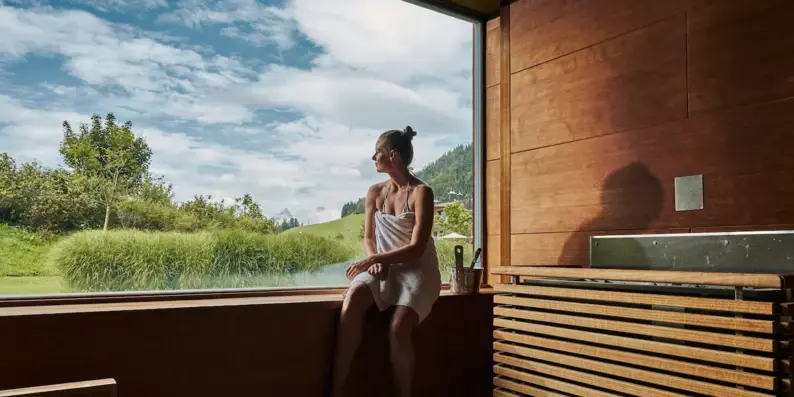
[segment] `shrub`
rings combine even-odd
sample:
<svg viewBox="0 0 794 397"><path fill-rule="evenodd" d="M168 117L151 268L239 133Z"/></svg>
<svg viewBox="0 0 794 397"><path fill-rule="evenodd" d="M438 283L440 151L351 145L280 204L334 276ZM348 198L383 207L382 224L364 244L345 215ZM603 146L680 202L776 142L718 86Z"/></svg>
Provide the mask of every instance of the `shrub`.
<svg viewBox="0 0 794 397"><path fill-rule="evenodd" d="M192 233L132 231L99 231L79 232L59 242L51 252L50 261L59 268L67 281L77 290L98 291L182 289L199 288L257 286L259 276L316 270L325 264L341 262L350 259L356 254L347 247L329 238L299 234L291 235L268 235L239 231L224 231Z"/></svg>
<svg viewBox="0 0 794 397"><path fill-rule="evenodd" d="M86 180L61 169L47 169L35 163L27 163L17 168L11 159L6 156L0 158L0 207L4 208L4 218L10 223L32 229L55 232L90 227L101 221L103 213L100 205L88 192Z"/></svg>
<svg viewBox="0 0 794 397"><path fill-rule="evenodd" d="M174 230L180 214L177 208L171 206L158 203L134 200L123 200L117 203L117 218L122 228L129 229L133 229L158 231L167 231Z"/></svg>

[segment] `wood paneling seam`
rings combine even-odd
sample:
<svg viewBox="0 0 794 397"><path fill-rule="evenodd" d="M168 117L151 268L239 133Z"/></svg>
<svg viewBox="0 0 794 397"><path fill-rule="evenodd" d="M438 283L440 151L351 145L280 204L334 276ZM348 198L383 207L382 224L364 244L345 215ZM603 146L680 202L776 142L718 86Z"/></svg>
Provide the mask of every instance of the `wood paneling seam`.
<svg viewBox="0 0 794 397"><path fill-rule="evenodd" d="M501 261L501 266L509 266L511 262L510 258L511 252L511 239L510 204L511 200L510 191L511 152L510 139L510 80L511 76L510 69L510 4L502 4L500 18L500 57L500 113L501 171L501 177L500 196L501 200L500 211L501 237L500 241Z"/></svg>
<svg viewBox="0 0 794 397"><path fill-rule="evenodd" d="M529 69L540 66L542 65L570 55L576 53L618 38L625 36L654 25L681 14L677 13L675 14L671 14L665 17L636 28L591 44L566 53L532 65L524 67L513 72L508 70L510 74L516 74Z"/></svg>

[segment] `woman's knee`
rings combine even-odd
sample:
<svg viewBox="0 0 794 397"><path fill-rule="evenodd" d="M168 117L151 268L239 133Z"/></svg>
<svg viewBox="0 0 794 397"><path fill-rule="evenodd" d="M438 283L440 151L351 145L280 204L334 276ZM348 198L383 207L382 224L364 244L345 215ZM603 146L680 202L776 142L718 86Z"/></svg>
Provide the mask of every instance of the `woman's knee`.
<svg viewBox="0 0 794 397"><path fill-rule="evenodd" d="M342 309L345 314L362 314L366 312L366 310L370 308L374 302L371 291L367 285L361 282L358 282L350 286L345 296Z"/></svg>
<svg viewBox="0 0 794 397"><path fill-rule="evenodd" d="M391 320L390 329L390 339L392 343L400 343L410 339L414 329L418 322L418 315L412 309L405 307L398 307L395 311L395 313Z"/></svg>

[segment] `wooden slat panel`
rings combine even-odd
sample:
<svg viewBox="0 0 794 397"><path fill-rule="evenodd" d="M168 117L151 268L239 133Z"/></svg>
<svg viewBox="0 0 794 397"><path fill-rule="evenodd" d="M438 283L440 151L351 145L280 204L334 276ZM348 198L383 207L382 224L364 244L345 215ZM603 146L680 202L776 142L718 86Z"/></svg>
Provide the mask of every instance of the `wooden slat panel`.
<svg viewBox="0 0 794 397"><path fill-rule="evenodd" d="M794 223L794 206L789 205L785 198L794 196L794 156L782 153L779 148L788 148L794 137L794 99L710 113L685 120L551 147L512 154L512 234L533 233L689 227L710 227ZM673 178L694 173L704 174L704 200L708 203L702 211L675 212Z"/></svg>
<svg viewBox="0 0 794 397"><path fill-rule="evenodd" d="M521 395L505 390L499 389L495 389L493 395L495 397L522 397Z"/></svg>
<svg viewBox="0 0 794 397"><path fill-rule="evenodd" d="M721 316L717 316L648 309L644 309L560 301L556 300L515 297L498 295L494 297L494 303L529 308L562 311L623 318L628 319L664 322L703 327L716 328L722 330L733 330L773 334L775 330L774 322L770 320L760 320ZM645 304L656 304L651 301L646 301Z"/></svg>
<svg viewBox="0 0 794 397"><path fill-rule="evenodd" d="M608 335L595 332L582 331L564 328L496 318L494 322L494 326L580 341L637 350L718 363L767 371L773 371L775 367L774 359L770 358L708 349L627 337Z"/></svg>
<svg viewBox="0 0 794 397"><path fill-rule="evenodd" d="M706 298L668 295L581 289L505 284L497 284L493 286L497 292L521 294L561 298L582 299L617 302L632 304L647 304L651 303L655 305L706 310L734 312L767 315L774 315L774 304L770 302L763 302Z"/></svg>
<svg viewBox="0 0 794 397"><path fill-rule="evenodd" d="M505 376L510 378L564 392L583 397L620 397L620 396L610 393L593 390L590 388L554 379L527 373L509 368L499 365L494 365L494 373L498 375ZM508 360L509 357L500 357L498 359ZM578 382L583 380L576 379Z"/></svg>
<svg viewBox="0 0 794 397"><path fill-rule="evenodd" d="M499 307L494 307L494 315L513 318L550 323L641 335L730 347L734 348L760 351L765 352L774 352L774 341L770 339L757 338L727 334L723 334L653 325L640 324L621 321L607 320L584 317L536 312Z"/></svg>
<svg viewBox="0 0 794 397"><path fill-rule="evenodd" d="M703 112L718 108L780 99L794 96L794 7L794 3L789 0L734 0L714 2L711 6L694 9L688 14L688 44L690 107L693 113Z"/></svg>
<svg viewBox="0 0 794 397"><path fill-rule="evenodd" d="M629 0L571 0L567 1L551 0L523 0L513 3L511 11L515 19L523 21L513 27L511 50L513 54L511 69L513 73L526 68L564 55L631 31L680 12L699 2L695 0L643 1Z"/></svg>
<svg viewBox="0 0 794 397"><path fill-rule="evenodd" d="M494 379L494 385L498 387L515 391L521 393L524 395L536 397L568 397L558 393L511 381L504 378L498 377ZM497 390L493 396L500 396L498 395L520 397L520 396L512 393L498 394Z"/></svg>
<svg viewBox="0 0 794 397"><path fill-rule="evenodd" d="M116 397L117 393L117 389L116 382L112 379L105 379L101 380L68 383L52 385L0 391L0 397L98 397Z"/></svg>
<svg viewBox="0 0 794 397"><path fill-rule="evenodd" d="M486 232L488 235L501 234L501 165L499 160L486 161L485 177L486 189L485 193L486 199Z"/></svg>
<svg viewBox="0 0 794 397"><path fill-rule="evenodd" d="M624 351L581 344L552 339L495 330L494 338L527 345L564 352L574 352L578 354L630 364L693 376L713 379L771 390L775 387L775 376L762 375L699 364L695 364L683 361L664 358L651 355L634 353Z"/></svg>
<svg viewBox="0 0 794 397"><path fill-rule="evenodd" d="M486 152L486 161L495 160L501 158L501 114L500 110L501 100L501 88L497 85L492 87L486 88L486 134L485 138Z"/></svg>
<svg viewBox="0 0 794 397"><path fill-rule="evenodd" d="M488 21L486 25L486 38L485 49L486 53L485 64L485 79L486 87L491 87L499 84L500 80L501 58L500 23L500 18L497 17Z"/></svg>
<svg viewBox="0 0 794 397"><path fill-rule="evenodd" d="M589 266L590 261L589 250L589 238L595 235L646 234L688 233L690 229L646 229L640 230L606 231L549 233L513 234L511 244L513 264L517 266L525 265L540 266Z"/></svg>
<svg viewBox="0 0 794 397"><path fill-rule="evenodd" d="M623 393L645 397L683 397L684 394L676 393L645 386L601 376L564 368L556 366L509 356L502 353L494 353L494 359L496 362L518 367L543 374L562 378Z"/></svg>
<svg viewBox="0 0 794 397"><path fill-rule="evenodd" d="M514 74L511 80L511 130L512 152L518 152L661 123L686 117L686 71L685 36L686 22L682 14L656 24Z"/></svg>
<svg viewBox="0 0 794 397"><path fill-rule="evenodd" d="M494 273L513 276L572 279L582 279L647 282L672 283L729 286L767 288L782 288L780 276L771 274L729 273L716 273L664 271L623 270L576 268L557 268L518 266L500 267L493 269Z"/></svg>
<svg viewBox="0 0 794 397"><path fill-rule="evenodd" d="M575 357L569 355L544 351L536 349L512 345L500 342L494 342L494 350L530 358L582 369L630 379L640 379L644 382L673 387L683 390L719 397L759 397L770 396L768 394L753 392L685 378L663 374L652 371L634 368L626 366L611 364L600 361ZM676 396L681 394L658 391L655 395L664 396ZM639 395L651 395L651 392L643 391ZM532 361L532 366L537 365ZM620 391L624 390L614 389Z"/></svg>

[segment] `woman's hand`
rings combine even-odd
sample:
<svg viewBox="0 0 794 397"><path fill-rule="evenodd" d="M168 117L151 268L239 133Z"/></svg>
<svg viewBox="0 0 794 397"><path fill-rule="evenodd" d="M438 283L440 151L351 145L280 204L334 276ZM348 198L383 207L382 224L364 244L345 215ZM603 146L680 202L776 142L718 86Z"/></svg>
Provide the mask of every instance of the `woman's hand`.
<svg viewBox="0 0 794 397"><path fill-rule="evenodd" d="M382 279L387 277L388 271L388 266L385 265L381 263L376 263L369 267L368 272L370 274L374 276L378 276Z"/></svg>
<svg viewBox="0 0 794 397"><path fill-rule="evenodd" d="M372 267L375 263L371 258L373 257L369 257L360 261L354 262L347 268L346 273L346 277L348 280L352 280L359 274L368 271L370 267Z"/></svg>

